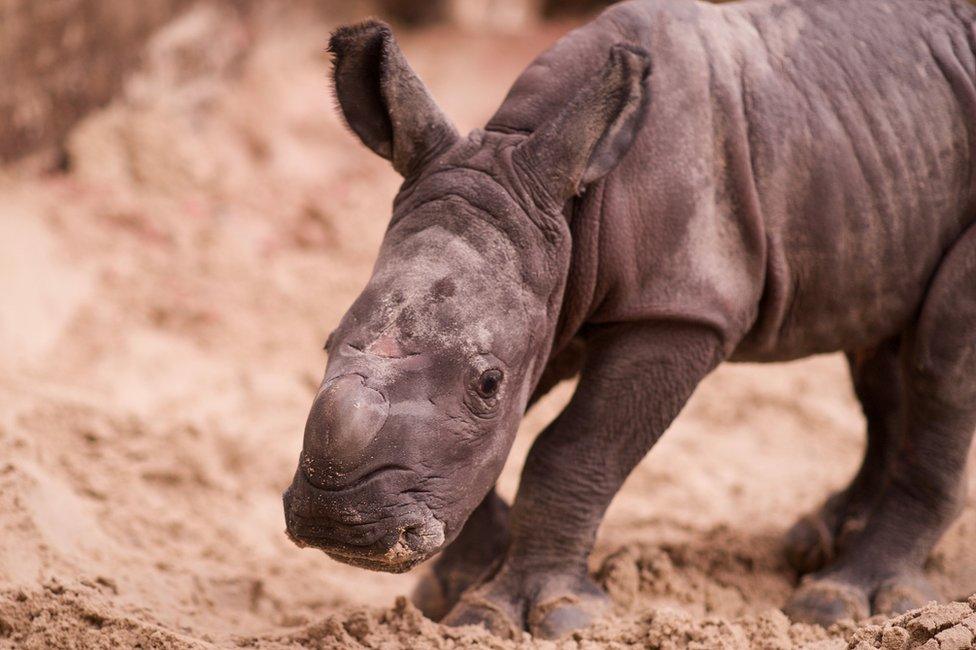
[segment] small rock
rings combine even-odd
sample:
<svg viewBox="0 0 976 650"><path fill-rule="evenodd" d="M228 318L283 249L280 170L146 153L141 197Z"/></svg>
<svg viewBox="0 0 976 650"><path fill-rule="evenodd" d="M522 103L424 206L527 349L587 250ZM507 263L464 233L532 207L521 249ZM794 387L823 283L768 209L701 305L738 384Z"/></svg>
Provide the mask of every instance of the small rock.
<svg viewBox="0 0 976 650"><path fill-rule="evenodd" d="M964 618L972 615L972 609L967 603L959 602L953 602L924 611L916 618L906 623L906 628L916 643L934 636L939 632L956 624Z"/></svg>
<svg viewBox="0 0 976 650"><path fill-rule="evenodd" d="M961 621L961 624L965 626L976 636L976 614L969 616Z"/></svg>
<svg viewBox="0 0 976 650"><path fill-rule="evenodd" d="M937 634L934 639L938 641L940 650L966 650L972 648L974 636L972 632L963 625L959 624Z"/></svg>
<svg viewBox="0 0 976 650"><path fill-rule="evenodd" d="M881 648L884 650L906 650L909 645L910 635L906 629L898 627L888 627L882 632L881 639Z"/></svg>
<svg viewBox="0 0 976 650"><path fill-rule="evenodd" d="M877 643L880 641L882 634L881 628L876 625L867 625L854 632L850 639L848 648L853 649L865 644L873 648L877 648Z"/></svg>
<svg viewBox="0 0 976 650"><path fill-rule="evenodd" d="M875 646L872 645L866 641L858 641L855 646L853 640L848 646L848 650L876 650Z"/></svg>

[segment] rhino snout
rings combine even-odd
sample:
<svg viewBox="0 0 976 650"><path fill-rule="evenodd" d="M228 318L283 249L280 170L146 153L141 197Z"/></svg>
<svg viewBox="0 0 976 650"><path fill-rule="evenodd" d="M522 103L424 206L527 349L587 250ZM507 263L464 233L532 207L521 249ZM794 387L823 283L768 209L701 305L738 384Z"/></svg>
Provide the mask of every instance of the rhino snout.
<svg viewBox="0 0 976 650"><path fill-rule="evenodd" d="M364 377L358 374L347 374L332 379L323 384L312 406L305 430L301 466L309 481L314 485L331 488L344 475L348 475L361 467L367 448L383 428L389 413L389 403L379 391L366 386Z"/></svg>
<svg viewBox="0 0 976 650"><path fill-rule="evenodd" d="M297 472L291 485L283 496L287 536L300 547L312 547L322 550L337 560L360 567L389 572L403 572L441 549L446 540L445 524L422 502L394 498L390 504L381 495L395 497L412 484L412 473L399 469L390 469L352 487L337 491L320 489L309 482L302 471Z"/></svg>

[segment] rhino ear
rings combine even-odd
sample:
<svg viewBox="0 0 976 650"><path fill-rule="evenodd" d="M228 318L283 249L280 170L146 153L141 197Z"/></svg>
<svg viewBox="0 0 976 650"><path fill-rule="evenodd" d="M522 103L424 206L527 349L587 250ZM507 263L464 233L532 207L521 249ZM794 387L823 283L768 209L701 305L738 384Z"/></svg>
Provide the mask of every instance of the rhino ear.
<svg viewBox="0 0 976 650"><path fill-rule="evenodd" d="M540 127L521 144L513 155L516 164L527 170L527 174L543 186L542 190L559 206L586 186L607 174L627 152L641 126L649 97L649 91L645 82L650 72L650 55L644 50L633 45L617 44L610 49L609 59L598 75L579 91L555 119Z"/></svg>
<svg viewBox="0 0 976 650"><path fill-rule="evenodd" d="M330 37L329 50L334 56L333 76L335 96L340 109L348 125L367 147L390 161L401 175L406 176L419 169L423 164L448 147L458 138L456 129L440 110L406 60L396 42L389 26L380 21L370 20L360 24L340 28Z"/></svg>

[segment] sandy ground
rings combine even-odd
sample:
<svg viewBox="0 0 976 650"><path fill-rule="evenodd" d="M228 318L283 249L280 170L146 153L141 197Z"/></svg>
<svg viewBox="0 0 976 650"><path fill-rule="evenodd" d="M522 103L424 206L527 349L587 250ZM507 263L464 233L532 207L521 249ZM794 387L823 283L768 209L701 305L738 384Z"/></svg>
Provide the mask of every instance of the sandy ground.
<svg viewBox="0 0 976 650"><path fill-rule="evenodd" d="M323 341L367 278L398 182L394 172L352 140L331 109L322 50L330 25L297 12L260 15L247 24L213 9L199 9L169 26L151 43L142 66L120 98L73 130L67 175L6 169L0 178L0 503L0 647L260 647L513 647L474 629L449 630L424 619L403 599L417 576L366 573L292 546L284 536L280 497L295 467L305 415L324 366ZM780 535L789 524L853 474L863 443L862 422L840 357L830 356L787 365L723 367L704 383L671 431L628 481L602 528L593 567L617 603L613 619L564 642L558 647L746 648L942 647L969 647L976 628L975 600L895 619L822 628L790 624L779 610L796 580L781 558ZM408 55L446 109L465 129L484 122L524 64L568 27L546 24L518 37L429 30L401 38ZM949 600L976 592L976 509L971 504L931 558L929 571ZM510 498L532 436L559 410L573 387L564 384L528 415L500 484ZM523 647L556 647L526 638Z"/></svg>

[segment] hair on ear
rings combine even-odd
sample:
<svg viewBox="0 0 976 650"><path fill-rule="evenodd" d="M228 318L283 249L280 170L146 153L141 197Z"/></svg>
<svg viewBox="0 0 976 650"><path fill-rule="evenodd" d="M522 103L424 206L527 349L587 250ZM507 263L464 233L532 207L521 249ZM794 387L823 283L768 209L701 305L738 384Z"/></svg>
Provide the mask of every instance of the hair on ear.
<svg viewBox="0 0 976 650"><path fill-rule="evenodd" d="M331 36L328 49L333 58L333 89L335 101L348 126L369 149L392 162L395 169L405 176L415 171L440 151L454 142L458 136L453 126L441 111L404 57L389 26L381 21L370 19L358 24L338 28Z"/></svg>
<svg viewBox="0 0 976 650"><path fill-rule="evenodd" d="M332 92L334 103L346 126L377 154L386 159L392 159L392 127L389 122L387 109L380 93L376 92L381 83L383 63L383 40L393 36L388 25L375 19L367 19L359 23L337 28L330 37L327 50L331 54L333 71ZM352 83L345 77L350 73L343 65L353 61L357 64L358 83ZM356 111L360 114L352 120L348 111Z"/></svg>

